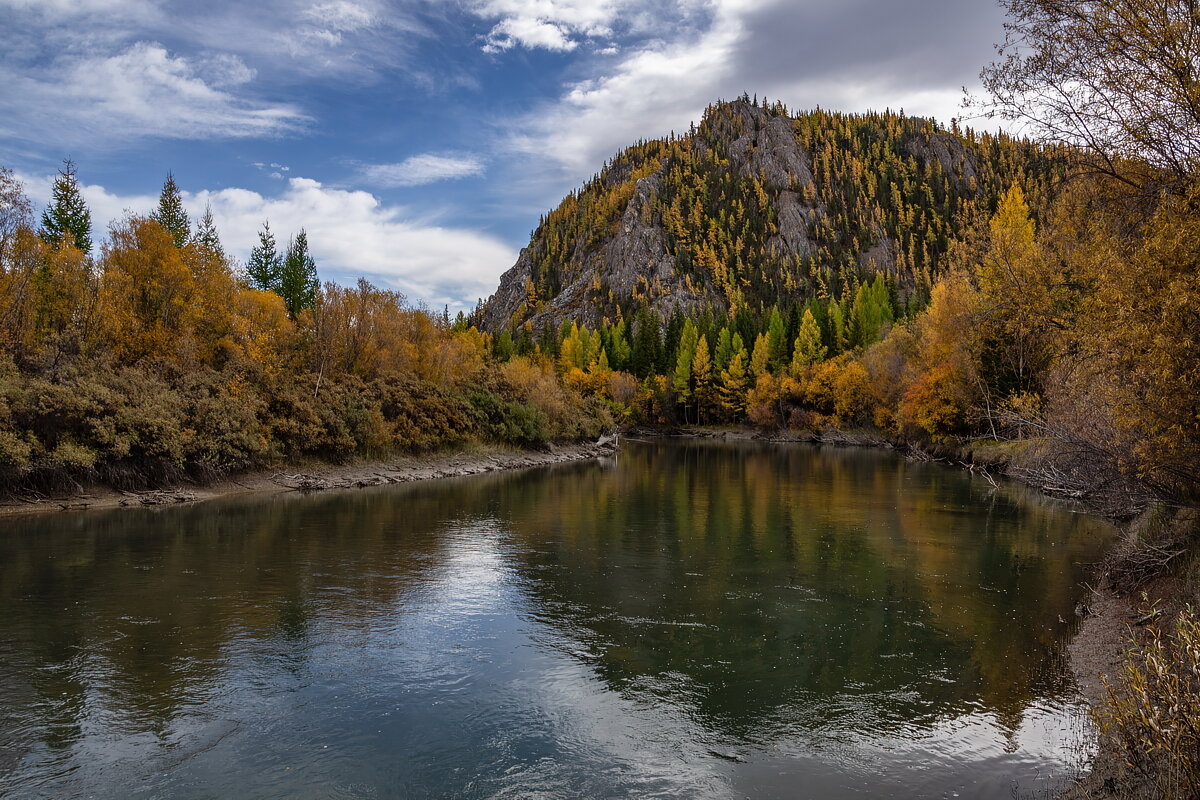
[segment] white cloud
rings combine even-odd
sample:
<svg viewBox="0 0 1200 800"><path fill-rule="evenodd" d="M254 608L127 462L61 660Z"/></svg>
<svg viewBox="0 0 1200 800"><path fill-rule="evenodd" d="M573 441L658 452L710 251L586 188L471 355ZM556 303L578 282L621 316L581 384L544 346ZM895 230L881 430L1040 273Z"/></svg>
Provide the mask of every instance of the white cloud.
<svg viewBox="0 0 1200 800"><path fill-rule="evenodd" d="M294 106L249 101L233 94L227 89L243 86L255 75L237 56L226 55L194 60L174 56L157 43L139 42L113 56L61 57L46 73L35 75L0 71L11 90L0 104L8 119L23 120L20 129L8 128L8 136L67 144L104 140L121 143L138 137L195 138L271 136L297 129L306 119Z"/></svg>
<svg viewBox="0 0 1200 800"><path fill-rule="evenodd" d="M304 12L304 16L308 19L325 25L335 30L344 31L352 31L367 27L373 24L375 16L372 11L363 5L345 0L333 0L333 2L324 2L307 8Z"/></svg>
<svg viewBox="0 0 1200 800"><path fill-rule="evenodd" d="M496 53L506 51L517 45L532 49L540 48L553 51L566 52L576 49L577 43L569 37L567 30L560 26L541 20L521 17L506 19L494 26L487 36L483 52Z"/></svg>
<svg viewBox="0 0 1200 800"><path fill-rule="evenodd" d="M637 8L647 4L634 0L477 0L469 6L478 17L498 20L485 38L484 51L499 52L519 46L529 49L544 49L563 52L576 49L580 38L611 37L617 24L628 27L638 18ZM660 18L658 23L670 25L671 18Z"/></svg>
<svg viewBox="0 0 1200 800"><path fill-rule="evenodd" d="M285 190L273 197L238 188L184 195L192 215L200 215L206 203L210 204L220 233L229 251L244 262L265 219L281 240L305 227L322 276L348 282L362 275L404 292L410 299L424 301L435 307L448 304L455 308L470 308L479 297L487 297L494 289L500 274L514 263L517 253L497 238L475 231L444 227L431 220L409 217L404 209L384 206L369 192L328 188L308 178L290 178Z"/></svg>
<svg viewBox="0 0 1200 800"><path fill-rule="evenodd" d="M708 31L697 38L667 43L657 42L628 51L624 57L606 63L612 67L608 73L570 85L557 102L518 121L508 144L521 154L548 156L566 173L580 177L592 173L609 156L638 138L664 135L673 129L685 129L714 98L727 76L743 31L737 13L740 3L725 0Z"/></svg>
<svg viewBox="0 0 1200 800"><path fill-rule="evenodd" d="M866 0L845 0L846 8L811 0L712 0L706 3L679 3L675 15L706 23L698 28L659 26L658 33L670 39L622 43L619 56L592 60L593 75L565 86L558 98L508 123L507 146L514 154L530 157L529 184L559 192L594 173L605 160L634 141L681 131L700 119L706 106L719 99L732 99L747 91L783 101L796 111L820 107L850 112L902 108L909 114L933 116L946 124L959 110L962 84L971 84L978 69L974 53L986 51L986 42L1002 33L998 19L972 11L955 11L952 0L922 0L923 9L912 21L903 18L907 7L877 9L888 17L887 30L864 34L860 16L874 6ZM938 46L931 36L917 37L935 14L977 16L968 42ZM557 8L558 3L538 0L498 0L483 7L515 14L524 6L531 14L546 5ZM628 14L610 2L602 6L623 19ZM837 52L854 54L840 61Z"/></svg>
<svg viewBox="0 0 1200 800"><path fill-rule="evenodd" d="M7 8L20 12L32 12L46 19L60 20L95 14L130 16L152 9L155 4L146 0L0 0L0 8Z"/></svg>
<svg viewBox="0 0 1200 800"><path fill-rule="evenodd" d="M344 0L321 3L305 9L301 15L303 23L281 37L286 42L289 51L294 57L309 54L311 50L326 50L339 47L344 42L345 36L374 26L377 21L372 11L362 5Z"/></svg>
<svg viewBox="0 0 1200 800"><path fill-rule="evenodd" d="M480 18L493 21L493 26L484 39L483 51L497 53L517 47L565 52L573 50L584 40L602 40L601 54L614 54L618 49L613 39L633 39L680 35L692 30L696 21L712 14L714 0L466 0L468 9Z"/></svg>
<svg viewBox="0 0 1200 800"><path fill-rule="evenodd" d="M458 155L429 153L410 157L399 163L391 164L365 165L362 170L363 179L372 184L383 187L407 187L423 185L443 180L482 175L484 171L484 163L479 157L472 155Z"/></svg>
<svg viewBox="0 0 1200 800"><path fill-rule="evenodd" d="M413 302L424 302L435 309L448 304L453 311L473 308L476 300L491 295L502 272L515 263L517 252L498 238L482 232L444 226L431 217L416 217L403 208L385 206L369 192L329 188L308 178L292 178L278 194L267 196L241 187L182 194L185 206L194 221L210 206L224 246L231 255L244 264L266 219L281 244L304 227L322 279L350 283L362 276L389 288L399 289ZM109 224L131 213L146 214L157 208L158 195L119 195L97 185L82 185L81 189L92 212L94 239L100 243ZM18 176L39 208L48 200L54 176Z"/></svg>
<svg viewBox="0 0 1200 800"><path fill-rule="evenodd" d="M191 117L206 118L215 110L216 136L270 134L299 121L300 111L291 104L261 99L261 86L290 87L309 80L370 83L390 69L410 63L415 45L431 34L420 21L432 6L427 0L215 0L196 3L189 0L0 0L0 16L5 22L5 45L0 50L0 79L10 90L0 93L0 135L40 137L61 121L96 128L76 137L88 145L99 132L107 145L109 119L98 113L87 118L62 120L63 111L74 112L83 107L115 112L135 111L131 119L113 118L123 139L145 135L190 138L204 133ZM134 108L103 108L106 96L95 91L110 88L138 93L147 101ZM195 81L216 92L189 116L181 99L196 100ZM157 105L164 97L181 100L163 107L158 120L141 113L145 105ZM113 72L126 80L112 83Z"/></svg>

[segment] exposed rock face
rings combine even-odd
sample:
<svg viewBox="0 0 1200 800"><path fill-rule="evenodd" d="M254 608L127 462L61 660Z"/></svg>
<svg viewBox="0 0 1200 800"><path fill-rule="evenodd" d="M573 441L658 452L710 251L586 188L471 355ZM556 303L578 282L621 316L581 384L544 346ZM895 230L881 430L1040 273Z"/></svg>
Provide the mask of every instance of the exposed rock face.
<svg viewBox="0 0 1200 800"><path fill-rule="evenodd" d="M562 283L557 295L538 303L534 297L535 254L539 245L536 235L484 306L481 321L486 330L497 331L528 320L537 329L547 322L557 327L564 320L574 320L593 328L612 311L611 299L641 297L664 318L677 308L687 312L709 307L726 308L731 300L696 269L682 275L654 198L661 195L669 159L664 159L651 174L638 180L615 232L592 244L576 243L566 263L554 265ZM757 180L765 191L774 212L774 227L764 249L779 261L817 257L816 228L831 218L815 183L813 155L802 145L793 120L741 100L724 105L724 114L705 121L705 132L685 140L697 153L709 153L710 143L717 142L734 173L746 181ZM977 174L971 155L956 137L933 133L908 140L906 149L915 160L938 162L951 179L964 185ZM869 240L861 242L854 259L867 270L893 270L898 248L876 224Z"/></svg>
<svg viewBox="0 0 1200 800"><path fill-rule="evenodd" d="M789 118L781 117L769 117L760 108L742 104L743 120L747 132L734 139L729 148L730 160L741 164L741 173L747 177L760 175L767 189L777 191L814 184L811 156L798 142Z"/></svg>
<svg viewBox="0 0 1200 800"><path fill-rule="evenodd" d="M651 305L665 317L676 308L689 312L724 303L718 295L700 286L698 291L688 287L678 274L661 225L647 220L645 212L651 196L659 187L660 177L658 173L639 180L624 213L618 233L593 252L587 253L565 273L572 278L546 308L528 317L535 330L547 321L556 326L567 318L595 328L601 320L604 310L599 304L588 302L587 294L599 283L618 296L629 296L638 285L659 286L662 292ZM483 324L486 330L499 330L509 325L525 305L532 274L530 247L523 249L515 265L502 276L499 287L484 307Z"/></svg>
<svg viewBox="0 0 1200 800"><path fill-rule="evenodd" d="M959 140L937 132L923 139L913 139L908 144L908 152L922 160L937 160L945 172L964 182L978 179L977 170L970 154Z"/></svg>

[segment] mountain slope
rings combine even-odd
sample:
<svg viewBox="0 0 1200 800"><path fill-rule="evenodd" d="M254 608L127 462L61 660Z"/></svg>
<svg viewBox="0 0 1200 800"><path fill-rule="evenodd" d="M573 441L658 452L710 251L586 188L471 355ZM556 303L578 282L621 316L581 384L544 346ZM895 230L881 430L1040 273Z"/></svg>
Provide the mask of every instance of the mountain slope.
<svg viewBox="0 0 1200 800"><path fill-rule="evenodd" d="M541 220L530 241L482 309L479 323L492 331L573 320L593 326L632 307L646 305L665 318L677 309L691 314L703 308L766 308L831 295L839 297L881 272L895 288L900 302L923 302L952 240L976 212L990 213L1002 191L1018 180L1036 197L1061 168L1059 155L1010 137L942 130L929 120L892 113L849 115L817 111L792 117L782 105L761 105L745 97L709 107L701 124L680 137L637 143L614 158L600 173Z"/></svg>

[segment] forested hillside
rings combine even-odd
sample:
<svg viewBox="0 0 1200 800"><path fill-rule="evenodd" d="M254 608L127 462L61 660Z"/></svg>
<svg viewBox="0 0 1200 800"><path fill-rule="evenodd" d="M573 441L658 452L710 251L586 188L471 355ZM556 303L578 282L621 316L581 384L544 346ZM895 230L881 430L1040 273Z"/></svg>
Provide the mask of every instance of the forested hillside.
<svg viewBox="0 0 1200 800"><path fill-rule="evenodd" d="M780 104L747 97L710 106L700 124L685 135L636 144L615 157L595 178L540 221L529 244L482 310L481 321L488 330L557 327L564 319L596 326L648 307L664 318L677 309L737 312L742 307L764 316L774 305L784 314L809 300L850 297L860 285L882 275L902 310L924 306L950 246L981 215L993 212L1002 193L1018 180L1039 203L1053 193L1063 177L1064 152L1006 136L940 129L933 121L890 112L855 115L817 111L793 116Z"/></svg>

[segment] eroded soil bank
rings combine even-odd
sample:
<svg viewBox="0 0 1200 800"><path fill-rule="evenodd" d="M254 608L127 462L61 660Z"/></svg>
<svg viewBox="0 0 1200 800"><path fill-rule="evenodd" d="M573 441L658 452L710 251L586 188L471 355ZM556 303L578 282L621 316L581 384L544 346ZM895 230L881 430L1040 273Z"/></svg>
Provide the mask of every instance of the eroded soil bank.
<svg viewBox="0 0 1200 800"><path fill-rule="evenodd" d="M521 450L496 446L477 446L467 450L416 456L401 456L381 461L362 462L337 466L323 464L286 467L278 471L264 471L235 475L202 485L183 484L147 492L123 492L101 486L89 486L69 494L12 496L0 499L0 516L126 506L157 505L202 501L235 494L358 488L469 475L500 470L519 469L594 458L614 453L619 443L616 437L602 437L599 441L550 446L547 450Z"/></svg>

